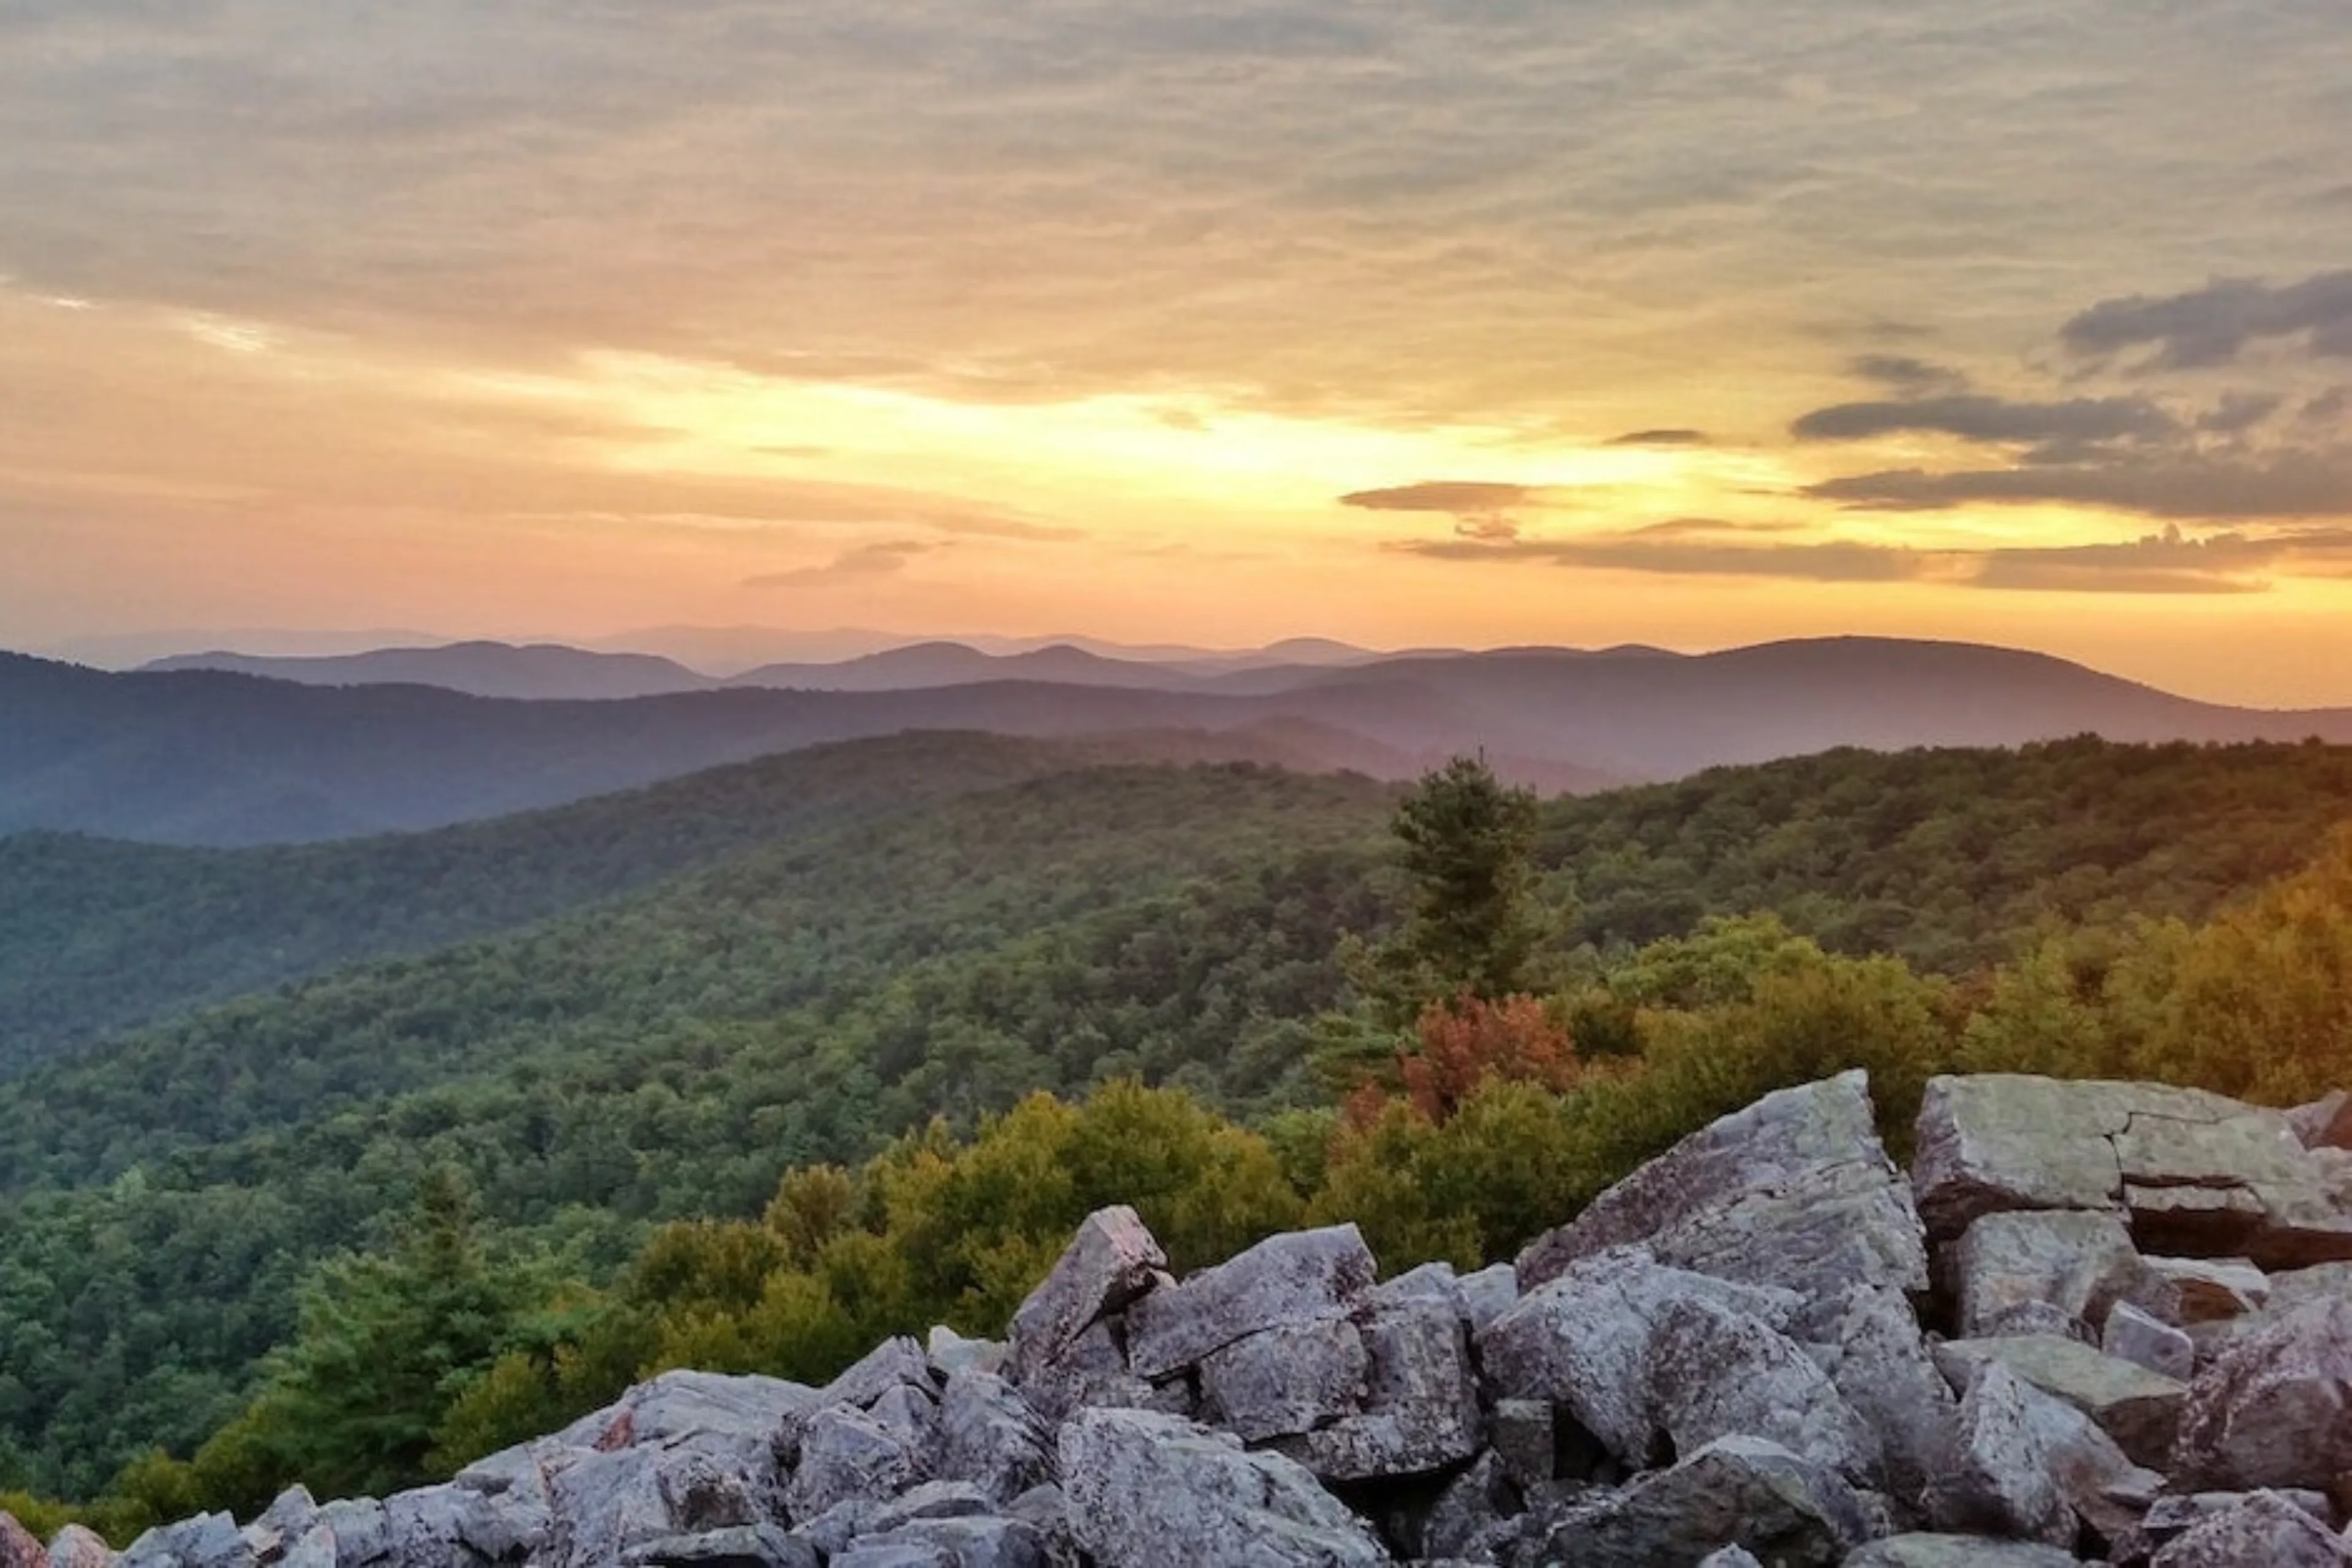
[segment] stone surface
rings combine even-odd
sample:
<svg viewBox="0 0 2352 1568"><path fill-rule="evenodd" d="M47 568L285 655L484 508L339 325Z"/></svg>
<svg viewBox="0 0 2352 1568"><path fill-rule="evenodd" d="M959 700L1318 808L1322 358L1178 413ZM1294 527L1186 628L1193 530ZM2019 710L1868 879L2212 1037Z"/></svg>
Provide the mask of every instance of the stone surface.
<svg viewBox="0 0 2352 1568"><path fill-rule="evenodd" d="M925 1454L905 1435L883 1425L866 1414L848 1405L824 1409L809 1421L802 1436L798 1463L785 1489L784 1500L792 1519L813 1518L848 1500L880 1500L893 1496L929 1478Z"/></svg>
<svg viewBox="0 0 2352 1568"><path fill-rule="evenodd" d="M1643 1475L1622 1488L1572 1503L1556 1512L1529 1518L1520 1561L1572 1564L1579 1568L1651 1568L1659 1564L1696 1563L1715 1550L1736 1545L1780 1568L1834 1568L1872 1532L1861 1499L1834 1473L1762 1439L1735 1436L1720 1440L1685 1457L1670 1468Z"/></svg>
<svg viewBox="0 0 2352 1568"><path fill-rule="evenodd" d="M2256 1492L2191 1528L2156 1553L2152 1568L2340 1568L2352 1562L2352 1552L2340 1537L2296 1505L2273 1492Z"/></svg>
<svg viewBox="0 0 2352 1568"><path fill-rule="evenodd" d="M2168 1458L2189 1392L2189 1385L2110 1356L2070 1340L2042 1335L1947 1342L1933 1351L1937 1364L1956 1389L1965 1390L1980 1365L1998 1361L2023 1381L2079 1409L2106 1432L2136 1463L2159 1468Z"/></svg>
<svg viewBox="0 0 2352 1568"><path fill-rule="evenodd" d="M1296 1326L1346 1317L1372 1286L1377 1268L1356 1226L1348 1225L1273 1237L1221 1265L1197 1272L1174 1289L1159 1289L1136 1302L1128 1314L1129 1371L1151 1380L1199 1363L1205 1356L1247 1336L1279 1326Z"/></svg>
<svg viewBox="0 0 2352 1568"><path fill-rule="evenodd" d="M107 1568L114 1563L116 1554L95 1532L81 1525L74 1524L64 1527L47 1544L48 1561L52 1568Z"/></svg>
<svg viewBox="0 0 2352 1568"><path fill-rule="evenodd" d="M211 1513L150 1530L134 1542L117 1560L118 1568L255 1568L256 1560L231 1517L225 1513Z"/></svg>
<svg viewBox="0 0 2352 1568"><path fill-rule="evenodd" d="M697 1534L667 1538L631 1550L624 1561L627 1568L824 1568L817 1549L790 1535L774 1524L763 1522Z"/></svg>
<svg viewBox="0 0 2352 1568"><path fill-rule="evenodd" d="M1568 1405L1580 1424L1629 1468L1643 1468L1658 1450L1663 1436L1649 1405L1646 1372L1654 1326L1668 1307L1679 1300L1715 1300L1778 1329L1790 1322L1801 1302L1792 1291L1738 1283L1662 1265L1642 1247L1626 1247L1577 1258L1563 1273L1526 1295L1477 1339L1481 1363L1491 1384L1520 1397L1546 1398Z"/></svg>
<svg viewBox="0 0 2352 1568"><path fill-rule="evenodd" d="M0 1568L52 1568L47 1548L10 1513L0 1510Z"/></svg>
<svg viewBox="0 0 2352 1568"><path fill-rule="evenodd" d="M2197 1090L2135 1083L2067 1082L2019 1074L1931 1079L1920 1110L1914 1181L1920 1213L1937 1239L1958 1237L1983 1214L2013 1210L2110 1210L2128 1215L2134 1238L2145 1252L2188 1256L2244 1256L2269 1268L2352 1258L2352 1218L2333 1200L2324 1168L2304 1149L2284 1115Z"/></svg>
<svg viewBox="0 0 2352 1568"><path fill-rule="evenodd" d="M1515 1305L1520 1294L1516 1267L1511 1264L1498 1264L1459 1278L1457 1283L1463 1298L1465 1318L1474 1334L1483 1329Z"/></svg>
<svg viewBox="0 0 2352 1568"><path fill-rule="evenodd" d="M1961 1402L1952 1474L1943 1483L1941 1521L1984 1534L2070 1547L2077 1534L2077 1519L2053 1472L2053 1458L2026 1405L2031 1390L1998 1361L1979 1368Z"/></svg>
<svg viewBox="0 0 2352 1568"><path fill-rule="evenodd" d="M950 1377L940 1405L934 1471L940 1479L971 1483L998 1501L1008 1503L1034 1488L1055 1480L1053 1432L1028 1404L1000 1376L968 1369Z"/></svg>
<svg viewBox="0 0 2352 1568"><path fill-rule="evenodd" d="M1821 1367L1791 1341L1768 1324L1717 1301L1699 1298L1672 1301L1657 1315L1644 1370L1650 1417L1665 1434L1675 1453L1690 1453L1720 1437L1738 1435L1769 1439L1805 1459L1828 1467L1858 1485L1873 1484L1880 1467L1876 1440Z"/></svg>
<svg viewBox="0 0 2352 1568"><path fill-rule="evenodd" d="M1344 1319L1280 1326L1247 1337L1210 1354L1201 1364L1202 1387L1213 1422L1251 1442L1310 1432L1360 1409L1370 1359L1356 1324ZM1442 1301L1436 1309L1452 1318L1456 1310Z"/></svg>
<svg viewBox="0 0 2352 1568"><path fill-rule="evenodd" d="M2170 1469L2188 1488L2231 1490L2287 1487L2331 1488L2352 1470L2352 1300L2337 1298L2310 1302L2259 1326L2229 1347L2191 1385Z"/></svg>
<svg viewBox="0 0 2352 1568"><path fill-rule="evenodd" d="M1120 1205L1089 1215L1049 1274L1015 1313L1008 1336L1006 1368L1015 1383L1036 1377L1058 1360L1081 1335L1105 1317L1122 1311L1152 1286L1155 1275L1167 1267L1164 1252L1133 1209Z"/></svg>
<svg viewBox="0 0 2352 1568"><path fill-rule="evenodd" d="M2188 1332L2163 1321L2126 1300L2114 1305L2107 1318L2100 1345L2105 1353L2183 1383L2193 1377L2196 1370L2196 1344Z"/></svg>
<svg viewBox="0 0 2352 1568"><path fill-rule="evenodd" d="M1338 1480L1410 1476L1439 1469L1472 1457L1480 1446L1481 1419L1462 1317L1453 1307L1440 1302L1412 1301L1368 1310L1360 1332L1368 1356L1363 1409L1278 1446L1319 1477Z"/></svg>
<svg viewBox="0 0 2352 1568"><path fill-rule="evenodd" d="M1940 1267L1956 1302L1952 1327L1957 1337L1973 1338L2001 1331L2003 1317L2028 1303L2045 1303L2094 1331L2102 1324L2112 1303L2132 1288L2141 1274L2140 1259L2122 1215L2113 1212L2040 1211L1991 1213L1976 1219L1958 1240L1943 1250Z"/></svg>
<svg viewBox="0 0 2352 1568"><path fill-rule="evenodd" d="M1175 1418L1138 1411L1089 1410L1076 1416L1059 1434L1059 1458L1072 1531L1078 1545L1106 1568L1154 1568L1176 1563L1224 1563L1326 1568L1391 1562L1390 1555L1360 1521L1297 1464L1277 1455L1246 1452L1237 1440Z"/></svg>
<svg viewBox="0 0 2352 1568"><path fill-rule="evenodd" d="M1958 1415L1954 1390L1934 1364L1910 1302L1897 1290L1865 1286L1853 1288L1843 1300L1813 1313L1818 1337L1809 1347L1846 1401L1869 1427L1884 1462L1885 1488L1910 1507L1921 1507L1932 1483L1947 1466Z"/></svg>
<svg viewBox="0 0 2352 1568"><path fill-rule="evenodd" d="M925 1350L934 1378L942 1383L961 1371L974 1370L995 1373L1003 1373L1009 1356L1009 1347L1002 1342L968 1339L944 1324L933 1326L925 1338Z"/></svg>
<svg viewBox="0 0 2352 1568"><path fill-rule="evenodd" d="M1529 1291L1559 1277L1578 1259L1629 1244L1642 1244L1662 1263L1736 1281L1791 1288L1811 1301L1834 1301L1857 1285L1921 1292L1928 1284L1924 1239L1908 1188L1876 1137L1866 1075L1857 1071L1773 1094L1685 1139L1595 1199L1577 1219L1532 1243L1517 1260L1520 1289Z"/></svg>
<svg viewBox="0 0 2352 1568"><path fill-rule="evenodd" d="M1948 1533L1911 1533L1868 1543L1846 1559L1844 1568L2077 1568L2078 1559L2070 1552L2045 1545L2007 1542Z"/></svg>
<svg viewBox="0 0 2352 1568"><path fill-rule="evenodd" d="M2181 1327L2230 1321L2258 1312L2271 1298L2273 1287L2268 1276L2245 1259L2143 1258L2141 1275L2130 1293L2130 1300L2164 1322Z"/></svg>
<svg viewBox="0 0 2352 1568"><path fill-rule="evenodd" d="M2295 1108L2285 1114L2288 1124L2306 1149L2328 1148L2352 1149L2352 1091L2338 1089L2310 1104Z"/></svg>
<svg viewBox="0 0 2352 1568"><path fill-rule="evenodd" d="M1496 1400L1488 1415L1489 1447L1510 1479L1522 1488L1532 1488L1550 1481L1555 1478L1557 1431L1552 1404L1545 1400L1506 1398Z"/></svg>

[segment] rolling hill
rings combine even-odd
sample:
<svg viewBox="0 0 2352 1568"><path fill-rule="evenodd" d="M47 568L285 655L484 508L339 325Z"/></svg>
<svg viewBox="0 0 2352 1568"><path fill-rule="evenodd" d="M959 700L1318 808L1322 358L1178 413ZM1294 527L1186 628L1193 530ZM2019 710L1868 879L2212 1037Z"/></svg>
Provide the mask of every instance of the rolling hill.
<svg viewBox="0 0 2352 1568"><path fill-rule="evenodd" d="M1842 747L2005 746L2087 733L2124 742L2352 740L2352 710L2266 711L2195 702L2045 656L1960 644L1841 638L1775 644L1694 657L1635 648L1597 653L1541 649L1389 658L1360 666L1241 671L1181 690L1005 679L878 691L730 689L588 702L497 700L410 685L323 689L205 671L110 675L9 655L0 659L0 833L43 826L192 845L290 842L431 826L555 804L808 744L932 728L1059 737L1143 729L1204 731L1245 754L1277 742L1290 765L1357 768L1407 777L1454 753L1483 750L1503 773L1549 792L1580 791ZM910 653L976 670L982 654ZM1066 669L1090 655L1044 655Z"/></svg>

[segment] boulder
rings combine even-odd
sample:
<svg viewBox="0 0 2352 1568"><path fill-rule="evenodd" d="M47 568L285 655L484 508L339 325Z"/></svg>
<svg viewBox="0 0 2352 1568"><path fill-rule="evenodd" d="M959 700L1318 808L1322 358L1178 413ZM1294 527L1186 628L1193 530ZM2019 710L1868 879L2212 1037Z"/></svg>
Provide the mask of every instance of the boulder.
<svg viewBox="0 0 2352 1568"><path fill-rule="evenodd" d="M1768 1324L1717 1301L1698 1298L1670 1301L1656 1317L1645 1372L1650 1417L1666 1434L1675 1453L1690 1453L1720 1437L1739 1435L1765 1438L1864 1486L1873 1483L1880 1468L1876 1440L1821 1367L1792 1342Z"/></svg>
<svg viewBox="0 0 2352 1568"><path fill-rule="evenodd" d="M2102 1352L2183 1383L2193 1376L2196 1370L2196 1346L2189 1332L2164 1321L2126 1300L2114 1305L2106 1320L2101 1342Z"/></svg>
<svg viewBox="0 0 2352 1568"><path fill-rule="evenodd" d="M1391 1557L1363 1524L1304 1468L1277 1454L1246 1452L1237 1439L1176 1418L1142 1411L1087 1410L1064 1426L1059 1436L1059 1459L1072 1531L1077 1544L1104 1568L1155 1568L1173 1563L1246 1563L1270 1568L1330 1568L1388 1563Z"/></svg>
<svg viewBox="0 0 2352 1568"><path fill-rule="evenodd" d="M1087 1217L1050 1273L1016 1311L1007 1338L1006 1368L1016 1384L1036 1377L1059 1360L1080 1336L1104 1318L1121 1311L1150 1288L1167 1260L1160 1247L1133 1209L1121 1205L1100 1210Z"/></svg>
<svg viewBox="0 0 2352 1568"><path fill-rule="evenodd" d="M1522 1562L1576 1564L1578 1568L1651 1568L1657 1564L1696 1563L1716 1550L1737 1545L1781 1568L1834 1568L1873 1532L1862 1499L1833 1472L1761 1438L1725 1437L1684 1458L1671 1468L1641 1476L1625 1486L1524 1520Z"/></svg>
<svg viewBox="0 0 2352 1568"><path fill-rule="evenodd" d="M1516 1266L1507 1263L1494 1265L1471 1274L1460 1276L1457 1282L1463 1298L1465 1320L1475 1335L1515 1305L1520 1294Z"/></svg>
<svg viewBox="0 0 2352 1568"><path fill-rule="evenodd" d="M2162 1321L2179 1327L2229 1321L2259 1312L2272 1296L2273 1284L2263 1271L2245 1259L2187 1258L2151 1257L2142 1258L2141 1273L2129 1293L2129 1300Z"/></svg>
<svg viewBox="0 0 2352 1568"><path fill-rule="evenodd" d="M1423 1300L1371 1309L1365 1313L1360 1332L1368 1358L1362 1410L1277 1445L1318 1477L1340 1481L1400 1477L1434 1471L1471 1458L1480 1447L1480 1413L1462 1317L1451 1305Z"/></svg>
<svg viewBox="0 0 2352 1568"><path fill-rule="evenodd" d="M2352 1299L2352 1263L2338 1262L2268 1276L2266 1296L2260 1305L2272 1314L2284 1314L2310 1303L2335 1299Z"/></svg>
<svg viewBox="0 0 2352 1568"><path fill-rule="evenodd" d="M1663 1264L1740 1282L1789 1288L1811 1302L1835 1302L1858 1285L1916 1293L1928 1288L1925 1243L1908 1188L1876 1137L1866 1075L1857 1069L1812 1084L1776 1092L1690 1136L1596 1198L1574 1221L1540 1237L1521 1253L1517 1265L1520 1289L1528 1292L1558 1278L1578 1259L1630 1244L1643 1245Z"/></svg>
<svg viewBox="0 0 2352 1568"><path fill-rule="evenodd" d="M2053 1458L2026 1405L2031 1390L1997 1361L1979 1367L1961 1401L1953 1469L1943 1484L1939 1517L1947 1523L1990 1534L2068 1548L2077 1537L2077 1518L2053 1473Z"/></svg>
<svg viewBox="0 0 2352 1568"><path fill-rule="evenodd" d="M2343 1568L2352 1562L2352 1552L2341 1538L2295 1504L2273 1492L2257 1491L2196 1525L2155 1553L2152 1568Z"/></svg>
<svg viewBox="0 0 2352 1568"><path fill-rule="evenodd" d="M1353 1224L1272 1237L1220 1265L1202 1270L1172 1289L1160 1289L1136 1301L1128 1314L1128 1363L1134 1375L1153 1380L1197 1364L1213 1352L1256 1332L1348 1317L1374 1282L1376 1264Z"/></svg>
<svg viewBox="0 0 2352 1568"><path fill-rule="evenodd" d="M1711 1552L1700 1562L1697 1568L1763 1568L1762 1564L1752 1553L1738 1546L1728 1546Z"/></svg>
<svg viewBox="0 0 2352 1568"><path fill-rule="evenodd" d="M0 1568L52 1568L49 1553L39 1540L27 1530L9 1512L0 1510Z"/></svg>
<svg viewBox="0 0 2352 1568"><path fill-rule="evenodd" d="M2111 1304L2133 1287L2141 1275L2141 1261L2121 1215L2113 1212L2025 1211L1990 1213L1975 1220L1958 1240L1943 1249L1941 1272L1956 1302L1952 1324L1958 1337L1973 1338L2000 1331L2003 1317L2028 1304L2046 1304L2095 1331L2104 1321Z"/></svg>
<svg viewBox="0 0 2352 1568"><path fill-rule="evenodd" d="M211 1513L152 1529L139 1537L117 1560L117 1568L256 1568L256 1557L243 1539L232 1517L225 1513Z"/></svg>
<svg viewBox="0 0 2352 1568"><path fill-rule="evenodd" d="M1361 1406L1370 1359L1356 1324L1343 1319L1279 1326L1246 1337L1208 1355L1201 1364L1202 1385L1213 1422L1252 1442L1307 1432L1358 1411ZM1452 1321L1456 1315L1453 1305L1441 1303L1437 1309Z"/></svg>
<svg viewBox="0 0 2352 1568"><path fill-rule="evenodd" d="M320 1512L310 1490L298 1484L282 1491L268 1509L242 1531L248 1546L262 1563L276 1563L314 1527Z"/></svg>
<svg viewBox="0 0 2352 1568"><path fill-rule="evenodd" d="M1045 1538L1035 1527L1023 1521L990 1516L921 1519L862 1539L832 1559L828 1568L1045 1568L1050 1560Z"/></svg>
<svg viewBox="0 0 2352 1568"><path fill-rule="evenodd" d="M940 1405L935 1472L940 1479L971 1483L999 1502L1007 1503L1032 1489L1055 1479L1053 1434L1030 1405L1002 1377L968 1369L950 1377Z"/></svg>
<svg viewBox="0 0 2352 1568"><path fill-rule="evenodd" d="M1966 1390L1979 1367L1997 1361L2021 1379L2084 1413L2137 1464L2160 1468L2169 1455L2189 1391L2188 1385L2066 1339L2043 1334L1948 1342L1934 1348L1935 1360L1955 1389Z"/></svg>
<svg viewBox="0 0 2352 1568"><path fill-rule="evenodd" d="M2338 1298L2308 1303L2253 1329L2225 1350L2190 1385L2172 1460L2172 1473L2186 1487L2224 1490L2304 1487L2326 1490L2352 1471L2352 1301Z"/></svg>
<svg viewBox="0 0 2352 1568"><path fill-rule="evenodd" d="M626 1568L824 1568L817 1550L772 1523L762 1522L692 1535L667 1538L633 1549L623 1561Z"/></svg>
<svg viewBox="0 0 2352 1568"><path fill-rule="evenodd" d="M946 1325L934 1325L925 1339L925 1352L935 1380L942 1383L961 1371L974 1370L995 1373L1003 1372L1009 1354L1009 1346L1000 1342L965 1338Z"/></svg>
<svg viewBox="0 0 2352 1568"><path fill-rule="evenodd" d="M1639 1247L1577 1258L1563 1272L1525 1296L1478 1337L1479 1358L1490 1385L1515 1396L1549 1399L1568 1405L1580 1424L1629 1468L1644 1468L1659 1451L1663 1434L1652 1414L1647 1387L1653 1331L1661 1316L1678 1300L1717 1301L1776 1329L1787 1325L1801 1303L1795 1292L1740 1283L1662 1265Z"/></svg>
<svg viewBox="0 0 2352 1568"><path fill-rule="evenodd" d="M97 1533L79 1524L69 1524L59 1531L47 1545L49 1568L109 1568L116 1560L116 1553Z"/></svg>
<svg viewBox="0 0 2352 1568"><path fill-rule="evenodd" d="M801 1438L798 1463L784 1490L784 1502L792 1519L811 1519L849 1500L881 1501L903 1492L929 1476L929 1458L908 1436L849 1405L836 1405L821 1411L808 1421Z"/></svg>
<svg viewBox="0 0 2352 1568"><path fill-rule="evenodd" d="M1920 1113L1914 1181L1920 1213L1937 1239L1957 1238L1985 1214L2013 1210L2105 1210L2125 1215L2143 1251L2184 1256L2243 1256L2268 1268L2352 1258L2352 1219L2332 1197L2326 1173L2304 1147L2284 1115L2198 1090L2137 1083L2069 1082L2020 1074L1931 1079Z"/></svg>
<svg viewBox="0 0 2352 1568"><path fill-rule="evenodd" d="M1938 1533L1915 1533L1891 1537L1866 1544L1846 1559L1843 1568L2078 1568L2078 1560L2072 1552L2046 1545L1992 1540L1980 1537Z"/></svg>
<svg viewBox="0 0 2352 1568"><path fill-rule="evenodd" d="M1441 1490L1421 1524L1416 1548L1423 1559L1492 1561L1514 1537L1514 1521L1522 1510L1522 1492L1507 1475L1502 1461L1492 1452L1479 1456Z"/></svg>
<svg viewBox="0 0 2352 1568"><path fill-rule="evenodd" d="M1495 1401L1488 1416L1489 1447L1507 1476L1523 1489L1534 1488L1555 1479L1558 1439L1553 1406L1549 1401L1506 1398Z"/></svg>
<svg viewBox="0 0 2352 1568"><path fill-rule="evenodd" d="M2338 1089L2314 1102L2285 1112L2288 1124L2306 1149L2330 1148L2352 1151L2352 1091Z"/></svg>
<svg viewBox="0 0 2352 1568"><path fill-rule="evenodd" d="M1898 1290L1861 1285L1813 1314L1819 1337L1807 1346L1845 1401L1868 1427L1883 1460L1885 1486L1908 1505L1918 1508L1947 1465L1958 1421L1956 1394L1931 1358L1911 1304Z"/></svg>

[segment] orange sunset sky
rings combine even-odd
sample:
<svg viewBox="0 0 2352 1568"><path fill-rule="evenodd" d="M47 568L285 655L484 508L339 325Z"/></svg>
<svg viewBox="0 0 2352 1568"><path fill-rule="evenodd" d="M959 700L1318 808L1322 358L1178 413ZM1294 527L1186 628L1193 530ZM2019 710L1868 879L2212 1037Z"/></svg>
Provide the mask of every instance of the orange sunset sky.
<svg viewBox="0 0 2352 1568"><path fill-rule="evenodd" d="M16 0L0 10L0 646L34 649L153 628L404 626L454 636L595 637L662 624L1047 634L1231 646L1312 633L1377 646L1651 642L1688 648L1842 631L1959 637L2043 648L2196 695L2269 705L2352 702L2352 17L2336 0L2191 5L2126 0L1412 0L1185 5L1055 0L736 4L722 0Z"/></svg>

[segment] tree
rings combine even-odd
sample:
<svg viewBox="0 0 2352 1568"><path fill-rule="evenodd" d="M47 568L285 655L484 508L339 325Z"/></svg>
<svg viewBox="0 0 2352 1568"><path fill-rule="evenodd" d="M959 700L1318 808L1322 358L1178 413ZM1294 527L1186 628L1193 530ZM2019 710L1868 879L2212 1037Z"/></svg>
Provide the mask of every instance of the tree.
<svg viewBox="0 0 2352 1568"><path fill-rule="evenodd" d="M1431 1002L1464 995L1492 1002L1530 989L1529 970L1545 930L1534 906L1532 850L1538 821L1538 800L1529 790L1503 785L1483 757L1458 757L1422 778L1399 806L1391 829L1402 845L1401 865L1412 885L1412 906L1402 930L1355 963L1356 979L1391 1029L1411 1026Z"/></svg>

